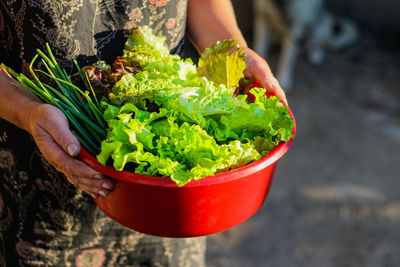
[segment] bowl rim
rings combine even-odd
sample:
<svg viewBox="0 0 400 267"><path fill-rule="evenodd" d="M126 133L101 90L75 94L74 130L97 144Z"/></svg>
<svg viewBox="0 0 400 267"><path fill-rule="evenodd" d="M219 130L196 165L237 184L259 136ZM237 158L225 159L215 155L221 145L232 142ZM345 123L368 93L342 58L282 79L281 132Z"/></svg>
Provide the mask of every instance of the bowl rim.
<svg viewBox="0 0 400 267"><path fill-rule="evenodd" d="M174 188L189 188L223 183L238 179L242 177L248 176L265 168L277 162L288 150L294 139L294 137L285 142L282 142L266 155L260 159L256 161L239 168L229 171L211 176L204 177L198 180L193 180L183 186L179 186L171 179L167 177L159 177L133 173L126 171L118 171L114 169L114 167L108 165L104 166L98 162L96 158L89 154L81 145L81 152L78 157L82 161L91 167L105 175L120 181L150 186ZM288 109L289 114L293 121L294 128L292 130L292 134L296 135L296 123L294 115L288 105L281 100L280 102L285 105Z"/></svg>

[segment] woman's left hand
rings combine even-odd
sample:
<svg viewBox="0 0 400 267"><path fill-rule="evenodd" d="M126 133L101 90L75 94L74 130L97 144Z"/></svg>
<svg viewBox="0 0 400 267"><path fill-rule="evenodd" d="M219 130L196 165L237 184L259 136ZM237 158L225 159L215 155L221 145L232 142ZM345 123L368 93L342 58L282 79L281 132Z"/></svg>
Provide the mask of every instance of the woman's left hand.
<svg viewBox="0 0 400 267"><path fill-rule="evenodd" d="M277 79L274 77L268 64L264 59L255 52L249 48L244 48L244 52L247 58L246 59L247 68L244 73L246 77L255 79L257 81L265 88L266 88L268 92L277 96L283 100L287 105L287 101L285 93L281 87Z"/></svg>

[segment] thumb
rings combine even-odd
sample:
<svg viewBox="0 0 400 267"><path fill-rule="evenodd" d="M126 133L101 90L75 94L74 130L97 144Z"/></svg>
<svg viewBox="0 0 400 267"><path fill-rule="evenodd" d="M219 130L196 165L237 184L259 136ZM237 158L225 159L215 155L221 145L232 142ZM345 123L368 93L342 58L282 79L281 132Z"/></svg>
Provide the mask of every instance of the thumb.
<svg viewBox="0 0 400 267"><path fill-rule="evenodd" d="M58 109L50 105L47 106L49 110L47 118L44 122L47 125L40 125L66 153L72 157L75 157L79 155L81 149L80 144L78 140L70 130L68 121L65 115Z"/></svg>

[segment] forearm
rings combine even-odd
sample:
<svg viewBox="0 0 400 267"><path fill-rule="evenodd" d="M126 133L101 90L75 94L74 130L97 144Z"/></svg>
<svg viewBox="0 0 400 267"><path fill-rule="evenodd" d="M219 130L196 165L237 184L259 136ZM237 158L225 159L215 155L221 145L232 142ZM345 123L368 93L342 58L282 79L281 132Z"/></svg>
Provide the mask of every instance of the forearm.
<svg viewBox="0 0 400 267"><path fill-rule="evenodd" d="M246 42L238 26L232 4L230 0L188 0L188 18L187 22L188 28L188 33L189 37L196 48L201 53L206 48L210 46L218 40L231 39L238 40L240 45L243 47L247 47Z"/></svg>
<svg viewBox="0 0 400 267"><path fill-rule="evenodd" d="M20 84L7 73L4 69L0 67L0 117L6 120L23 129L27 130L27 126L24 119L26 107L27 105L40 102L38 98L32 93L27 89Z"/></svg>

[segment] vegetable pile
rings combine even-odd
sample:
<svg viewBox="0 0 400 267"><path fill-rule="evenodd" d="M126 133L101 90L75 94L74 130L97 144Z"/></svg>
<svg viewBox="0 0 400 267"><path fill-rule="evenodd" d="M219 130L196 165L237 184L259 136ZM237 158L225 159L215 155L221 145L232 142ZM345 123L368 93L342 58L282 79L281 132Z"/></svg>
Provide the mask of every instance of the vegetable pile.
<svg viewBox="0 0 400 267"><path fill-rule="evenodd" d="M48 74L56 81L62 93L67 86L65 98L42 83L38 79L28 82L18 74L12 74L35 93L43 92L47 95L41 99L57 105L69 116L73 129L86 129L83 133L88 136L93 132L98 136L90 142L97 142L97 146L89 145L82 132L76 132L85 148L97 157L100 163L113 165L116 170L129 170L140 174L169 177L180 186L194 180L239 167L259 159L270 151L282 141L287 141L292 138L293 120L289 115L287 107L281 103L276 96L265 97L266 91L262 88L252 88L250 92L255 98L251 104L248 95L239 91L239 84L244 80L243 71L246 67L243 49L235 49L237 41L227 40L217 43L205 50L199 61L198 67L189 59L183 60L177 55L171 55L164 45L165 37L154 35L147 26L135 29L126 42L123 54L111 66L104 62L98 62L79 71L87 87L87 91L83 92L65 77L59 78L64 74L52 60L52 65L48 64ZM74 99L71 107L66 99ZM99 128L105 132L96 131L92 124ZM88 108L82 106L83 100Z"/></svg>

